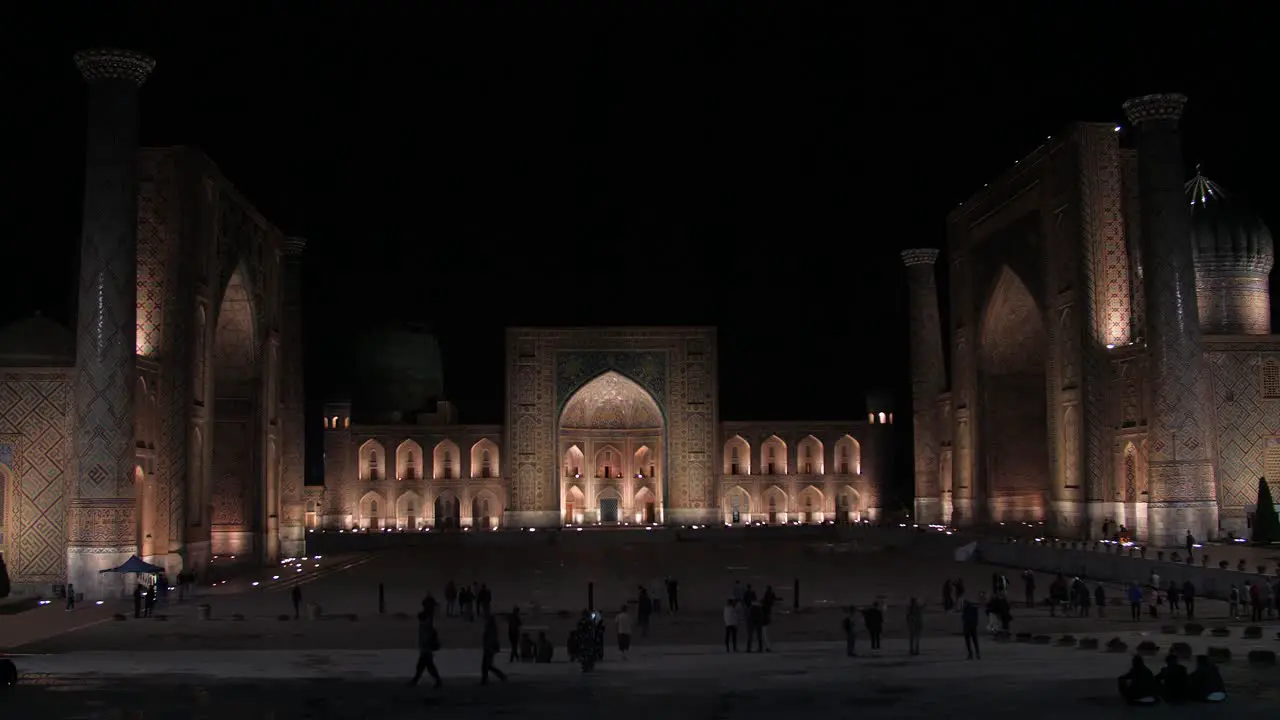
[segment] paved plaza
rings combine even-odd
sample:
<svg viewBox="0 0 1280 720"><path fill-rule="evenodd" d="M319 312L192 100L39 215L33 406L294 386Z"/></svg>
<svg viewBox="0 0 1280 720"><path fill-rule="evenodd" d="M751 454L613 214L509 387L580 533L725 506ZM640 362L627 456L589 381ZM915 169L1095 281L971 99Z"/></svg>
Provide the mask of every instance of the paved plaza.
<svg viewBox="0 0 1280 720"><path fill-rule="evenodd" d="M460 536L417 547L311 558L305 571L270 569L200 591L197 601L167 603L153 619L111 619L127 605L90 606L69 613L50 606L0 620L53 627L48 636L8 648L25 677L18 688L0 701L0 716L56 718L399 718L446 710L451 717L563 715L574 701L591 717L767 717L795 711L886 717L921 711L944 717L1025 717L1029 710L1042 717L1117 717L1127 713L1114 695L1114 678L1126 668L1128 657L1104 652L1015 643L986 643L982 661L965 660L958 615L940 609L941 582L945 577L963 577L971 595L990 588L991 567L949 559L950 547L868 535L859 542L830 543L814 538L723 536L684 541L614 535L599 541L476 543ZM511 671L510 683L478 687L480 624L441 617L442 651L436 656L446 684L440 691L403 687L415 659L416 629L411 615L428 590L440 598L446 581L489 583L499 612L518 604L531 627L545 627L558 646L556 663L501 665ZM1280 668L1255 668L1242 661L1249 648L1276 648L1276 627L1267 627L1262 640L1243 640L1236 622L1231 638L1177 638L1160 634L1167 619L1130 622L1126 607L1116 606L1103 619L1050 617L1046 608L1015 609L1014 631L1154 642L1164 647L1184 639L1199 653L1210 645L1230 647L1240 660L1224 666L1234 717L1252 717L1274 707ZM658 617L626 661L616 657L610 628L605 661L590 676L564 661L563 642L592 582L597 606L608 611L634 596L634 586L669 575L680 579L682 612ZM736 579L760 589L771 583L783 598L772 628L774 653L724 653L720 610ZM858 658L845 658L840 633L841 605L865 605L879 597L888 603L884 649L873 656L862 642ZM902 608L912 594L927 601L923 656L907 656ZM292 620L289 590L295 584L325 611L320 620ZM1197 610L1208 626L1226 622L1224 604L1205 600ZM801 610L792 610L792 582L801 581ZM1197 708L1161 710L1162 717L1190 717ZM378 583L385 586L386 613L378 614ZM209 603L213 620L198 619L197 604ZM1016 600L1022 587L1008 569Z"/></svg>

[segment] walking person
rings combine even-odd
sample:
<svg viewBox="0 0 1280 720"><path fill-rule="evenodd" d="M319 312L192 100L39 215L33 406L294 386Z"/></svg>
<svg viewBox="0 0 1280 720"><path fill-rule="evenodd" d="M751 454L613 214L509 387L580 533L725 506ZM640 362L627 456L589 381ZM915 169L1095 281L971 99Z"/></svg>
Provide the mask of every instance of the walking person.
<svg viewBox="0 0 1280 720"><path fill-rule="evenodd" d="M911 597L909 603L906 615L909 644L909 655L920 655L920 639L922 634L923 624L923 607L915 597Z"/></svg>
<svg viewBox="0 0 1280 720"><path fill-rule="evenodd" d="M856 607L851 605L846 608L846 613L842 623L842 629L845 637L846 645L846 653L848 657L856 657Z"/></svg>
<svg viewBox="0 0 1280 720"><path fill-rule="evenodd" d="M1024 594L1025 604L1027 608L1033 607L1035 603L1035 577L1032 570L1028 569L1023 571Z"/></svg>
<svg viewBox="0 0 1280 720"><path fill-rule="evenodd" d="M514 606L508 620L508 637L511 648L509 662L516 662L519 658L519 651L522 622L520 611L518 606Z"/></svg>
<svg viewBox="0 0 1280 720"><path fill-rule="evenodd" d="M737 652L737 629L738 619L734 601L731 599L726 601L723 611L724 635L724 640L726 652Z"/></svg>
<svg viewBox="0 0 1280 720"><path fill-rule="evenodd" d="M434 627L434 615L425 608L418 615L419 625L418 629L419 653L415 673L409 685L414 686L419 682L424 672L427 672L434 681L433 688L439 688L442 683L440 675L434 663L434 652L440 649L438 635Z"/></svg>
<svg viewBox="0 0 1280 720"><path fill-rule="evenodd" d="M962 608L962 629L969 660L980 659L980 652L978 635L979 623L979 607L975 602L966 601Z"/></svg>
<svg viewBox="0 0 1280 720"><path fill-rule="evenodd" d="M300 586L296 585L291 589L291 598L294 611L295 620L300 619L300 609L302 601L302 592Z"/></svg>
<svg viewBox="0 0 1280 720"><path fill-rule="evenodd" d="M1131 621L1139 621L1141 617L1143 594L1141 587L1135 582L1131 582L1127 593L1131 611Z"/></svg>
<svg viewBox="0 0 1280 720"><path fill-rule="evenodd" d="M1185 611L1187 620L1195 620L1195 586L1190 580L1186 580L1182 587L1182 601Z"/></svg>
<svg viewBox="0 0 1280 720"><path fill-rule="evenodd" d="M615 618L615 627L619 652L621 656L625 661L631 644L632 630L632 622L626 605L623 605Z"/></svg>
<svg viewBox="0 0 1280 720"><path fill-rule="evenodd" d="M761 636L764 649L767 652L771 652L771 641L769 633L772 618L773 608L777 600L777 597L773 590L771 585L768 585L761 600L762 616Z"/></svg>
<svg viewBox="0 0 1280 720"><path fill-rule="evenodd" d="M637 602L637 611L639 628L643 637L647 637L652 607L648 593L643 587L639 587Z"/></svg>
<svg viewBox="0 0 1280 720"><path fill-rule="evenodd" d="M74 610L75 606L75 588L74 584L69 583L66 589L67 597L66 610L69 611Z"/></svg>
<svg viewBox="0 0 1280 720"><path fill-rule="evenodd" d="M1231 620L1238 620L1239 616L1240 598L1240 591L1238 586L1234 584L1230 587L1229 600L1229 611L1228 615Z"/></svg>
<svg viewBox="0 0 1280 720"><path fill-rule="evenodd" d="M483 619L484 625L482 640L482 652L481 685L487 685L490 672L497 676L499 680L506 682L508 678L506 674L494 665L494 658L500 650L500 644L498 638L498 629L496 620L492 614L486 614Z"/></svg>
<svg viewBox="0 0 1280 720"><path fill-rule="evenodd" d="M1102 584L1098 583L1095 588L1094 595L1095 604L1097 608L1097 614L1098 618L1103 618L1105 614L1106 595Z"/></svg>

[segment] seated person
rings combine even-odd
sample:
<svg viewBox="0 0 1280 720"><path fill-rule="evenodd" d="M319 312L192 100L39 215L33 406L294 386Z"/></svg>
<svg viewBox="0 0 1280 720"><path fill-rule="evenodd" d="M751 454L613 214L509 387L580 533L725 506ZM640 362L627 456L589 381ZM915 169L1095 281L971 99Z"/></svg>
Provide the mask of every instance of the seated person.
<svg viewBox="0 0 1280 720"><path fill-rule="evenodd" d="M1217 667L1206 655L1198 655L1196 659L1196 667L1190 674L1188 678L1188 697L1193 700L1205 702L1220 702L1226 699L1225 685Z"/></svg>
<svg viewBox="0 0 1280 720"><path fill-rule="evenodd" d="M1170 653L1166 659L1166 663L1157 676L1161 691L1162 698L1167 702L1174 703L1185 702L1188 697L1188 675L1185 667L1181 665L1177 657Z"/></svg>
<svg viewBox="0 0 1280 720"><path fill-rule="evenodd" d="M539 632L538 638L536 642L536 662L541 663L550 663L554 653L554 647L547 637L545 632Z"/></svg>
<svg viewBox="0 0 1280 720"><path fill-rule="evenodd" d="M1127 703L1134 705L1150 705L1158 702L1158 685L1154 676L1145 664L1141 656L1133 656L1131 670L1117 679L1120 693Z"/></svg>

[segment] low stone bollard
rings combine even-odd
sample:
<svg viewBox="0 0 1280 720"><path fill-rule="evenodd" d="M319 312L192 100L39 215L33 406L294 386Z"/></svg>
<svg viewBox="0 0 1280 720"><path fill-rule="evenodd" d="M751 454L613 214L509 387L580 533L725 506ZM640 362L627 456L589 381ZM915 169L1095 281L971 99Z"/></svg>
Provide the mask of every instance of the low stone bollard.
<svg viewBox="0 0 1280 720"><path fill-rule="evenodd" d="M1084 650L1097 650L1100 644L1098 638L1081 638L1078 644L1078 648Z"/></svg>
<svg viewBox="0 0 1280 720"><path fill-rule="evenodd" d="M1063 635L1058 639L1056 644L1061 647L1074 647L1077 643L1077 639L1071 635Z"/></svg>
<svg viewBox="0 0 1280 720"><path fill-rule="evenodd" d="M1216 663L1225 663L1231 661L1232 655L1230 649L1223 647L1214 647L1212 646L1208 648L1206 653L1211 660Z"/></svg>
<svg viewBox="0 0 1280 720"><path fill-rule="evenodd" d="M167 621L167 616L162 614L157 615L153 615L153 620L162 622Z"/></svg>
<svg viewBox="0 0 1280 720"><path fill-rule="evenodd" d="M1170 648L1170 653L1182 660L1189 660L1193 655L1192 649L1189 643L1183 642L1174 642Z"/></svg>
<svg viewBox="0 0 1280 720"><path fill-rule="evenodd" d="M1047 635L1035 635L1032 640L1033 644L1042 645L1046 645L1051 644L1052 640L1051 636Z"/></svg>
<svg viewBox="0 0 1280 720"><path fill-rule="evenodd" d="M243 621L247 618L242 614L236 613L232 615L232 621Z"/></svg>
<svg viewBox="0 0 1280 720"><path fill-rule="evenodd" d="M211 620L211 605L206 603L198 606L198 620Z"/></svg>
<svg viewBox="0 0 1280 720"><path fill-rule="evenodd" d="M1242 632L1242 637L1245 639L1261 639L1262 635L1262 628L1259 626L1246 626Z"/></svg>
<svg viewBox="0 0 1280 720"><path fill-rule="evenodd" d="M1011 632L1004 630L1000 630L1002 631L997 631L994 635L994 639L996 642L1007 643L1011 641L1012 637Z"/></svg>
<svg viewBox="0 0 1280 720"><path fill-rule="evenodd" d="M1163 625L1160 630L1161 634L1172 635L1178 634L1178 627L1175 625Z"/></svg>
<svg viewBox="0 0 1280 720"><path fill-rule="evenodd" d="M1225 626L1216 626L1210 630L1210 634L1215 637L1230 637L1230 629Z"/></svg>
<svg viewBox="0 0 1280 720"><path fill-rule="evenodd" d="M1276 652L1269 650L1251 650L1248 654L1248 660L1250 664L1272 666L1276 664L1277 659Z"/></svg>
<svg viewBox="0 0 1280 720"><path fill-rule="evenodd" d="M1113 638L1106 644L1106 651L1110 653L1126 653L1128 650L1128 645L1119 638Z"/></svg>
<svg viewBox="0 0 1280 720"><path fill-rule="evenodd" d="M128 619L126 615L119 613L115 613L112 618L115 621L125 621Z"/></svg>
<svg viewBox="0 0 1280 720"><path fill-rule="evenodd" d="M1199 636L1203 634L1205 628L1202 624L1196 623L1187 623L1184 627L1186 634L1192 636Z"/></svg>
<svg viewBox="0 0 1280 720"><path fill-rule="evenodd" d="M280 614L276 617L278 621L283 622L289 621L293 618L289 615L285 614Z"/></svg>
<svg viewBox="0 0 1280 720"><path fill-rule="evenodd" d="M1137 645L1136 650L1137 654L1145 656L1151 656L1156 655L1159 651L1159 645L1150 641L1142 641Z"/></svg>
<svg viewBox="0 0 1280 720"><path fill-rule="evenodd" d="M319 620L323 615L322 607L315 603L308 603L306 607L306 616L308 620Z"/></svg>
<svg viewBox="0 0 1280 720"><path fill-rule="evenodd" d="M1016 641L1020 643L1028 643L1032 642L1032 634L1028 632L1018 632L1015 637Z"/></svg>

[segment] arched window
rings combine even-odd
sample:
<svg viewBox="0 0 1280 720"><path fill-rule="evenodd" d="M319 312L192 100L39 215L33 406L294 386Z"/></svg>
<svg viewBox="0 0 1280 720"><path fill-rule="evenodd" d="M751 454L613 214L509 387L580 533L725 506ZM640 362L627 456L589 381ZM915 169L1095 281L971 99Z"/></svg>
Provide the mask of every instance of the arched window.
<svg viewBox="0 0 1280 720"><path fill-rule="evenodd" d="M369 454L369 464L370 480L379 480L379 475L378 454L376 450L371 450Z"/></svg>
<svg viewBox="0 0 1280 720"><path fill-rule="evenodd" d="M378 505L376 500L372 500L370 503L370 511L372 516L377 516L378 512Z"/></svg>
<svg viewBox="0 0 1280 720"><path fill-rule="evenodd" d="M481 460L482 464L481 473L483 478L491 478L491 459L489 450L486 449L482 451Z"/></svg>

